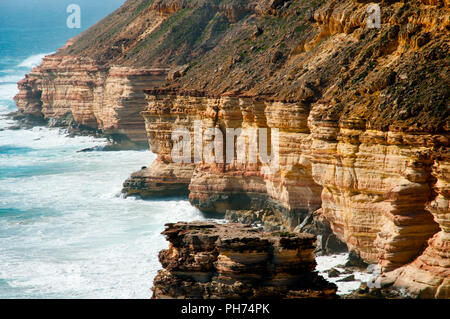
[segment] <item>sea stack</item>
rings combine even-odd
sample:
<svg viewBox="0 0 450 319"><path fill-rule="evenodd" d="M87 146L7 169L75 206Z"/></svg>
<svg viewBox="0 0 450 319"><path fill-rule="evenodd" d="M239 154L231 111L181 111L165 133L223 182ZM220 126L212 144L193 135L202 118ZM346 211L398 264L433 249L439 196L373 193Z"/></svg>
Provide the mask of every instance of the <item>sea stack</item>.
<svg viewBox="0 0 450 319"><path fill-rule="evenodd" d="M160 251L159 258L163 268L154 279L153 298L225 299L291 298L335 298L337 287L333 284L327 282L314 271L316 265L313 254L315 241L315 236L308 234L296 234L285 232L267 233L246 225L233 223L219 224L205 222L167 224L163 233L170 244L169 250Z"/></svg>

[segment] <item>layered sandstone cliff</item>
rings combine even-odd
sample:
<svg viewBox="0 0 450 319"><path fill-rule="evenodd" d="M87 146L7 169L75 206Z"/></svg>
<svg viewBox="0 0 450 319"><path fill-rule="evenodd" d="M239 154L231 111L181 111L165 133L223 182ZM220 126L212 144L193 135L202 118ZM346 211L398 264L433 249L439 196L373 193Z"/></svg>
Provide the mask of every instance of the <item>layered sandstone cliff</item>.
<svg viewBox="0 0 450 319"><path fill-rule="evenodd" d="M175 190L189 191L189 200L204 212L222 212L250 209L270 211L285 228L292 230L321 205L321 215L328 220L334 233L352 249L357 251L366 261L380 264L385 272L405 265L422 255L404 270L394 284L398 287L410 286L410 293L427 297L448 297L449 255L447 222L445 217L448 213L448 157L445 150L448 146L448 137L444 134L431 134L370 130L362 119L354 118L345 122L330 118L324 120L321 113L325 105L317 104L306 117L294 104L252 102L247 98L228 97L214 98L168 95L151 95L148 109L144 113L152 150L158 154L158 159L145 171L135 174L125 185L125 191L152 196L152 192L166 195ZM263 163L247 165L234 162L230 164L205 163L189 164L171 163L171 132L179 125L192 127L194 120L201 119L203 129L211 127L243 127L255 125L259 127L280 128L284 125L274 119L273 107L286 115L277 117L294 121L301 118L295 125L280 130L280 165L276 172L267 172ZM155 182L132 187L132 180L140 179ZM259 108L260 122L256 124L254 114Z"/></svg>
<svg viewBox="0 0 450 319"><path fill-rule="evenodd" d="M19 82L19 92L15 98L16 103L21 113L45 118L53 125L68 126L72 124L100 131L120 141L126 139L138 145L147 145L147 139L144 128L144 122L139 113L145 108L144 89L155 86L164 82L168 71L164 69L136 69L125 67L110 67L98 64L92 59L67 56L47 56L43 61L41 65L33 69L24 79Z"/></svg>
<svg viewBox="0 0 450 319"><path fill-rule="evenodd" d="M301 106L277 102L267 106L265 102L254 101L250 98L241 98L230 96L218 98L209 98L193 93L181 96L168 92L147 91L149 106L143 113L152 151L158 154L157 160L148 168L134 175L125 184L124 190L130 194L140 193L145 197L152 191L158 192L158 187L148 189L141 181L152 181L172 191L175 186L185 191L189 188L189 198L191 202L205 212L217 212L224 213L228 210L265 208L277 211L292 229L299 224L306 214L314 211L320 207L320 197L321 187L312 180L309 149L311 141L307 124L307 111ZM280 146L278 171L271 171L270 164L256 163L239 163L236 157L231 164L223 164L227 160L222 158L222 163L206 162L188 164L184 163L173 163L171 158L173 145L172 134L177 127L184 127L192 133L192 144L194 140L194 125L197 120L201 125L201 134L210 129L243 128L242 134L246 134L246 129L257 128L276 128L280 130L278 140ZM271 138L269 129L267 136L270 147ZM265 150L270 156L271 150ZM210 141L204 140L205 145ZM270 112L268 117L265 112ZM289 117L289 122L284 121Z"/></svg>
<svg viewBox="0 0 450 319"><path fill-rule="evenodd" d="M432 213L440 228L434 236L428 240L428 245L424 252L410 264L395 270L382 276L379 280L383 285L388 285L392 284L397 287L403 288L412 294L424 298L435 298L450 299L450 246L449 223L449 155L447 150L447 153L439 155L432 168L432 174L435 178L434 197L432 201L427 203L426 210Z"/></svg>
<svg viewBox="0 0 450 319"><path fill-rule="evenodd" d="M41 119L54 126L75 127L100 132L125 145L148 146L143 119L140 115L146 105L143 90L163 85L170 67L185 63L213 48L220 40L223 33L232 22L251 11L245 4L223 1L163 1L127 0L122 7L88 30L70 41L56 53L45 58L40 66L35 68L19 84L19 92L15 98L19 111L17 118L30 117L34 120ZM183 28L190 24L193 28Z"/></svg>
<svg viewBox="0 0 450 319"><path fill-rule="evenodd" d="M145 197L187 195L193 204L205 213L238 214L239 209L259 211L262 221L285 230L303 229L312 216L324 218L336 235L367 262L379 264L386 273L382 284L407 289L413 296L449 298L449 241L448 224L449 170L448 43L449 11L448 1L437 0L391 1L377 2L381 10L381 28L368 28L368 1L344 0L315 1L231 0L128 0L123 7L52 56L23 80L16 100L20 110L25 113L65 121L72 117L76 123L141 142L148 138L151 150L159 156L152 165L134 174L124 184L124 193ZM205 148L213 139L208 130L224 134L227 129L242 129L241 137L261 128L266 130L269 148L262 153L261 142L247 139L245 155L249 160L251 147L258 146L256 161L225 160L225 154L208 149L199 158L194 142L199 125ZM174 162L172 151L174 146L173 133L179 128L187 129L192 141L190 161ZM275 168L262 159L272 152L277 158ZM163 81L169 68L168 82Z"/></svg>
<svg viewBox="0 0 450 319"><path fill-rule="evenodd" d="M274 233L269 234L241 224L229 224L223 225L202 222L167 224L163 233L170 243L169 249L160 252L159 258L163 268L154 279L153 298L192 298L196 299L275 298L332 298L336 296L336 286L327 282L314 272L315 264L313 252L314 248L314 236L306 234Z"/></svg>
<svg viewBox="0 0 450 319"><path fill-rule="evenodd" d="M448 167L449 126L448 91L442 85L449 78L445 66L447 6L442 3L395 3L382 8L385 22L379 31L365 28L366 4L348 1L327 3L309 16L319 28L288 56L278 54L279 59L270 59L278 65L265 65L264 70L249 77L244 75L253 64L242 55L220 67L212 61L220 58L219 49L210 52L196 65L164 89L147 91L148 107L143 113L152 150L159 155L157 161L145 171L133 175L125 185L125 192L152 196L152 191L162 192L173 187L189 192L189 200L203 212L223 212L249 209L269 211L286 229L292 230L319 208L336 235L368 262L380 264L385 273L396 269L394 287L405 288L414 296L448 298L449 252L445 217L448 213ZM246 163L202 160L188 165L172 162L171 151L174 145L171 134L178 127L188 128L193 138L195 121L200 121L203 132L212 127L223 132L228 128L242 128L244 135L249 128L266 128L269 132L278 129L279 167L272 172L258 157L257 163ZM152 188L137 181L151 181L159 186ZM262 82L253 82L271 69ZM244 21L241 29L244 34L249 21ZM289 18L289 6L281 11ZM202 141L205 146L210 143L210 137ZM251 36L259 38L264 30ZM214 77L205 74L210 69ZM233 86L230 81L239 78Z"/></svg>
<svg viewBox="0 0 450 319"><path fill-rule="evenodd" d="M144 195L166 189L165 196L178 187L185 192L189 186L189 200L204 212L225 212L229 210L261 209L270 210L287 229L293 230L311 213L321 206L322 215L329 221L334 232L352 249L356 250L366 261L379 263L387 272L411 261L421 252L428 239L440 230L431 213L433 208L446 211L446 207L440 208L445 200L445 182L434 177L432 166L443 165L432 153L433 149L449 146L444 135L419 134L369 130L361 119L343 122L330 118L326 121L322 118L324 105L318 103L309 115L299 107L291 103L253 101L248 98L227 97L213 98L171 95L166 92L159 92L163 95L149 95L149 106L144 115L153 151L158 154L158 159L144 171L134 175L125 184L125 190L131 193L139 193L142 186ZM265 164L239 164L236 159L231 164L203 163L193 164L171 163L171 152L173 145L171 134L179 125L192 129L194 121L201 119L203 131L211 127L255 127L279 128L279 168L273 172L264 169ZM141 178L152 181L158 185L142 184L132 187L134 181ZM256 114L259 109L259 121L255 122ZM439 192L439 197L433 198L435 192ZM447 176L445 170L440 176Z"/></svg>

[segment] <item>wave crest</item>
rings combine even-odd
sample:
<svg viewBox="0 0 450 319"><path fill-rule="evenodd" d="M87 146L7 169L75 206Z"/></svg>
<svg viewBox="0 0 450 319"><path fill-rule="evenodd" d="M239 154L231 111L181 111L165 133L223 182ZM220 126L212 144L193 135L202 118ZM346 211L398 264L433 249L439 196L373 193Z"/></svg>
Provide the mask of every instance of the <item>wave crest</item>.
<svg viewBox="0 0 450 319"><path fill-rule="evenodd" d="M30 68L30 69L40 64L43 58L48 55L53 54L51 53L42 53L40 54L32 55L20 63L17 67L22 68Z"/></svg>

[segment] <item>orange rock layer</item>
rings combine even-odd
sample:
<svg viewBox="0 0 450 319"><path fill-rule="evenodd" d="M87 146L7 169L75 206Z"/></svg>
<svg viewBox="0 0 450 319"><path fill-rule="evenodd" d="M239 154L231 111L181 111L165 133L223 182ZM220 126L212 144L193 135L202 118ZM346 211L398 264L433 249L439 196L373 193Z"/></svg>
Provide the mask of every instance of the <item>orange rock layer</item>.
<svg viewBox="0 0 450 319"><path fill-rule="evenodd" d="M149 142L152 151L159 156L152 166L134 174L124 184L124 192L148 197L188 194L191 202L204 212L225 213L229 211L255 209L274 212L287 230L293 230L311 213L319 209L337 236L370 263L379 263L394 286L406 289L415 296L449 298L449 130L446 81L448 77L446 54L448 50L448 1L436 0L395 1L381 2L382 29L367 29L367 1L325 1L320 4L303 1L279 1L267 0L247 1L241 6L235 2L213 9L202 0L196 1L188 8L191 13L200 4L205 19L195 15L181 22L195 27L194 21L213 24L225 16L227 22L204 30L229 30L210 43L214 37L206 31L200 39L174 47L175 39L191 37L179 33L182 28L169 18L186 9L186 1L157 0L146 11L142 1L130 1L113 16L119 20L131 6L136 9L123 24L128 26L111 38L113 42L102 48L92 39L103 39L100 25L53 56L48 57L20 83L16 103L23 113L42 116L55 123L73 118L75 123L113 135L123 135L137 143ZM195 121L201 122L203 134L210 128L223 132L230 128L242 128L244 134L255 128L265 128L272 137L278 129L279 164L274 171L258 157L256 163L212 163L203 158L197 163L174 163L171 152L173 147L172 134L177 127L188 129L193 140ZM116 65L172 65L174 57L181 58L176 64L184 64L164 89L142 91L161 85L168 70L122 67ZM302 20L289 35L279 32ZM275 30L270 27L285 19L290 20ZM114 21L106 20L103 31L109 30ZM208 145L212 138L205 138L202 144ZM94 43L86 50L84 42ZM197 50L195 43L205 42Z"/></svg>
<svg viewBox="0 0 450 319"><path fill-rule="evenodd" d="M406 281L413 286L411 292L420 295L425 288L430 291L426 296L444 296L448 291L449 252L448 247L448 156L445 151L449 144L447 135L373 130L361 119L354 116L346 120L339 120L326 113L327 104L315 103L310 110L300 103L265 102L245 97L230 96L210 97L152 90L147 92L148 107L143 113L152 151L159 155L151 167L134 175L125 185L125 192L153 196L152 192L169 194L175 186L189 192L189 200L202 211L224 213L228 210L269 209L283 216L283 223L287 229L293 230L310 213L321 207L323 216L329 221L334 232L366 261L380 264L385 272L411 263L397 281L399 287L403 278L420 274L408 270L412 267L421 269L433 280L416 284L410 277ZM194 121L201 121L203 132L208 128L244 128L256 128L279 129L279 168L271 173L259 158L256 164L240 164L236 159L230 164L211 163L204 161L187 165L172 163L171 155L173 144L171 134L176 128L185 127L193 134ZM138 178L152 182L142 188L129 186ZM203 139L206 146L211 141Z"/></svg>
<svg viewBox="0 0 450 319"><path fill-rule="evenodd" d="M31 71L19 84L19 92L15 98L19 111L25 114L45 117L52 125L59 121L73 118L74 123L88 128L101 130L106 135L121 135L138 144L147 145L147 139L144 128L144 122L139 113L145 108L144 89L153 87L164 82L167 74L167 70L161 69L135 69L124 67L108 67L100 65L87 58L64 56L49 56L44 59L42 64Z"/></svg>
<svg viewBox="0 0 450 319"><path fill-rule="evenodd" d="M241 224L231 224L221 225L210 223L195 222L187 223L167 224L163 233L170 243L169 249L160 252L159 257L163 269L159 271L154 281L153 298L158 299L186 298L190 299L271 298L334 298L336 291L336 286L327 282L314 271L315 263L313 252L315 239L313 235L305 234L274 233L269 234Z"/></svg>

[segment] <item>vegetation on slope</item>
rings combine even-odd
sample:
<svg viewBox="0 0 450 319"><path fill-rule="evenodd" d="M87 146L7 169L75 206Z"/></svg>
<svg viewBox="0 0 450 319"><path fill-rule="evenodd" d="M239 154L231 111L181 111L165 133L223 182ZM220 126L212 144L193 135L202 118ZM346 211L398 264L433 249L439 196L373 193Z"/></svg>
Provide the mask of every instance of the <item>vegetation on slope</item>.
<svg viewBox="0 0 450 319"><path fill-rule="evenodd" d="M354 115L362 116L375 128L436 132L449 131L448 46L448 10L443 1L396 1L382 2L382 28L369 30L365 22L367 17L365 1L303 0L128 0L123 7L80 36L73 45L58 54L86 55L102 63L139 67L172 67L176 65L187 65L185 75L167 84L170 89L204 92L211 95L219 95L227 92L250 95L284 101L294 101L308 105L320 101L328 105L327 115L347 117Z"/></svg>

